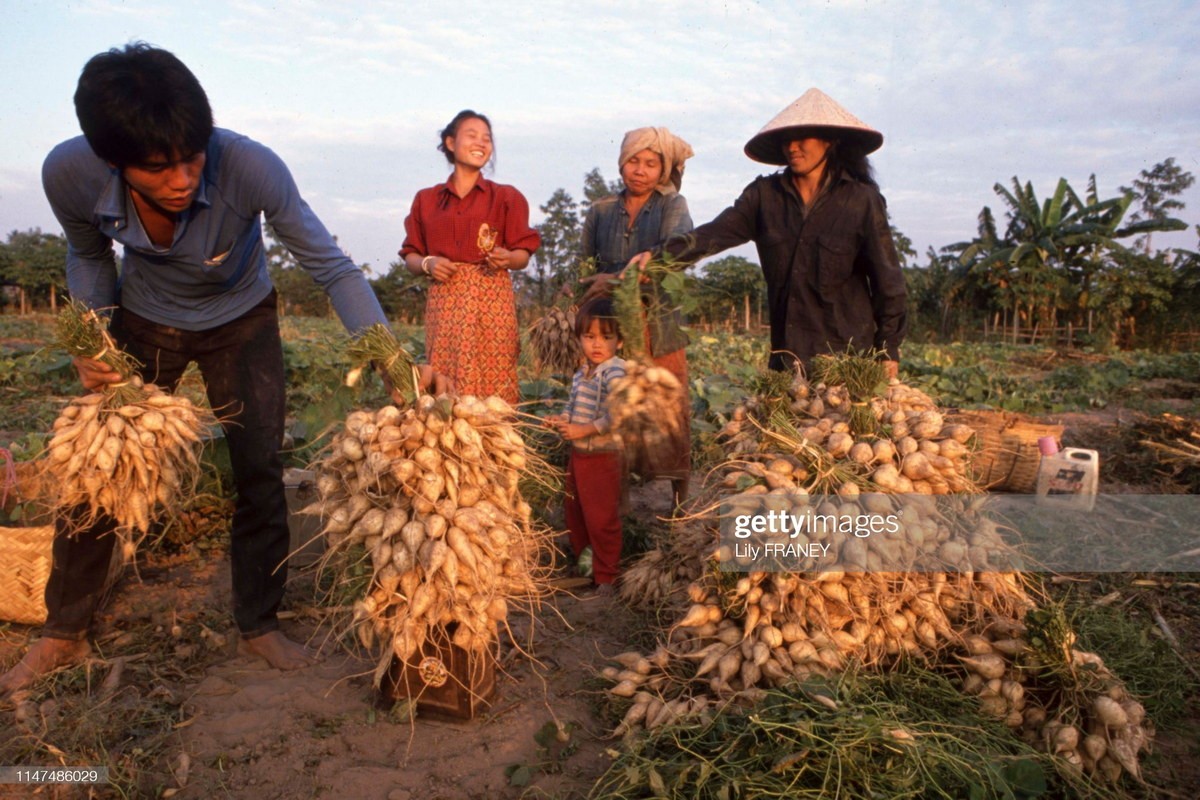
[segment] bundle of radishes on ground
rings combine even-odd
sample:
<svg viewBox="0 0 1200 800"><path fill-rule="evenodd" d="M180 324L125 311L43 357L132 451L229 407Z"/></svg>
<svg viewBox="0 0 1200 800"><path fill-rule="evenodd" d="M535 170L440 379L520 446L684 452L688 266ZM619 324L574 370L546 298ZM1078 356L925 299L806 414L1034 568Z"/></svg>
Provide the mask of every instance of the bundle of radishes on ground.
<svg viewBox="0 0 1200 800"><path fill-rule="evenodd" d="M533 607L546 589L549 535L536 527L518 486L522 478L540 479L550 468L525 447L515 411L500 398L417 396L410 360L389 332L379 326L358 340L360 347L368 335L376 341L364 354L369 360L385 364L388 376L413 401L406 409L393 405L351 412L316 466L318 499L304 511L321 516L328 549L322 568L342 596L352 602L352 620L359 642L382 651L375 677L378 686L394 657L405 663L418 659L427 642L438 647L455 646L484 657L494 657L495 643L515 606Z"/></svg>
<svg viewBox="0 0 1200 800"><path fill-rule="evenodd" d="M551 372L570 375L581 365L583 356L575 330L575 312L573 308L563 309L552 307L529 328L529 340L537 368Z"/></svg>
<svg viewBox="0 0 1200 800"><path fill-rule="evenodd" d="M852 355L818 359L811 382L801 374L765 376L755 396L734 412L723 432L736 454L714 471L698 511L676 524L667 544L645 555L624 573L619 594L628 604L656 609L661 618L674 619L654 653L623 653L604 671L613 697L629 699L618 732L656 728L685 717L708 717L722 703L752 704L767 690L841 671L850 666L885 667L904 657L961 676L963 690L980 698L982 713L997 718L1028 741L1058 755L1064 768L1116 780L1124 770L1138 777L1138 758L1154 733L1141 708L1097 655L1076 650L1069 626L1035 601L1020 573L1007 566L1013 556L971 480L971 431L946 424L929 396L895 381L888 383L875 360ZM833 537L811 529L801 541L832 548L825 559L809 558L780 567L746 562L721 536L733 516L769 509L846 520L892 513L900 524L866 537Z"/></svg>
<svg viewBox="0 0 1200 800"><path fill-rule="evenodd" d="M72 355L91 358L111 366L124 379L97 392L73 399L55 420L46 462L53 509L67 517L72 527L83 529L106 515L113 518L125 558L130 559L138 541L148 533L155 521L179 508L182 497L191 490L199 471L202 436L213 422L211 413L179 395L169 394L153 384L144 384L137 374L138 364L112 341L103 318L78 303L70 303L58 317L57 342Z"/></svg>
<svg viewBox="0 0 1200 800"><path fill-rule="evenodd" d="M595 264L590 261L580 261L575 265L569 278L558 294L557 305L550 306L528 329L528 341L536 369L548 373L571 375L583 364L583 354L575 328L577 306L584 301L588 288L582 280L595 273Z"/></svg>

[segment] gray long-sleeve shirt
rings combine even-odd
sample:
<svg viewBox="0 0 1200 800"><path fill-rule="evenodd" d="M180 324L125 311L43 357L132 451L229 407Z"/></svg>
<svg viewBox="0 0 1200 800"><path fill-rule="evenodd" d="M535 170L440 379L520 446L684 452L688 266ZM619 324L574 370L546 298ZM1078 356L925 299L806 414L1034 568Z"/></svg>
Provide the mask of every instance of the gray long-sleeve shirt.
<svg viewBox="0 0 1200 800"><path fill-rule="evenodd" d="M278 238L329 296L345 327L352 332L387 320L362 271L348 258L302 197L287 167L272 150L238 133L216 128L209 142L200 185L192 206L179 215L172 244L164 249L153 244L142 226L120 173L94 154L84 137L75 137L53 148L43 166L43 186L68 241L67 280L71 295L96 309L119 305L157 323L188 330L206 330L237 318L268 296L272 286L267 269L260 217L264 214ZM122 269L117 269L113 242L123 244Z"/></svg>

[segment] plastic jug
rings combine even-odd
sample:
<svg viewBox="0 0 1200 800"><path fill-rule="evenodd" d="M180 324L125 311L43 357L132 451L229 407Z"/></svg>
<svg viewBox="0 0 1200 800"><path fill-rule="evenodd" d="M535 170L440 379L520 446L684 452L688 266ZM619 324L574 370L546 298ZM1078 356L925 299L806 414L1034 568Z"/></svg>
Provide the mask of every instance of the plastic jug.
<svg viewBox="0 0 1200 800"><path fill-rule="evenodd" d="M1099 456L1097 451L1083 448L1066 448L1060 451L1054 437L1044 437L1038 440L1042 456L1037 477L1036 492L1038 505L1086 511L1093 511L1098 487L1099 467Z"/></svg>

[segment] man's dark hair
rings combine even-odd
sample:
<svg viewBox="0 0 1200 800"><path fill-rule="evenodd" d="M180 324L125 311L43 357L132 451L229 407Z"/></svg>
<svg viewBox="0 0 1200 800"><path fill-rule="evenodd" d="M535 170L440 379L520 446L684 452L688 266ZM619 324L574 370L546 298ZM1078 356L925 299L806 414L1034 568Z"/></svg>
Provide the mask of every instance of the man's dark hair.
<svg viewBox="0 0 1200 800"><path fill-rule="evenodd" d="M120 167L144 163L154 157L187 157L205 149L213 131L212 111L205 92L192 72L172 53L141 42L133 42L122 48L114 48L91 58L82 71L74 98L76 113L86 139L97 156Z"/></svg>

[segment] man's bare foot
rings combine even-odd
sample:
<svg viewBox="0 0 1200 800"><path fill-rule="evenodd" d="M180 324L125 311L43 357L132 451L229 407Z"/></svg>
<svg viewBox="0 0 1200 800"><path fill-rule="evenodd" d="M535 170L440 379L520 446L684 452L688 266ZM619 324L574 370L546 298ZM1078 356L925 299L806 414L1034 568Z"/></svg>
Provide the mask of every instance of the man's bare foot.
<svg viewBox="0 0 1200 800"><path fill-rule="evenodd" d="M305 646L289 639L281 631L272 631L250 639L240 639L238 647L239 653L260 658L267 662L271 667L282 670L293 670L312 665L318 661L319 654Z"/></svg>
<svg viewBox="0 0 1200 800"><path fill-rule="evenodd" d="M87 640L73 640L42 637L32 644L20 661L0 677L0 696L6 695L29 688L36 680L59 668L81 662L92 652Z"/></svg>

